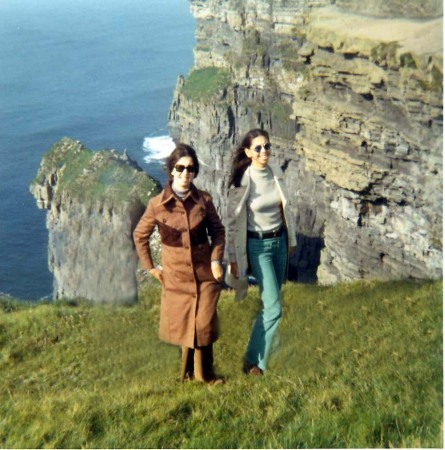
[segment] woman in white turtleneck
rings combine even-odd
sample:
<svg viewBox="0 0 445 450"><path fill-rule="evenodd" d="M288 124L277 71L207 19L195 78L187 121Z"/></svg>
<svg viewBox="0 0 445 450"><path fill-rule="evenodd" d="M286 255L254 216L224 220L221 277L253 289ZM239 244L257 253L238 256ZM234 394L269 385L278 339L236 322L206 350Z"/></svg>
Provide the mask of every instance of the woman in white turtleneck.
<svg viewBox="0 0 445 450"><path fill-rule="evenodd" d="M235 289L237 301L246 296L248 283L248 268L258 282L263 306L253 328L244 358L243 371L249 375L262 375L266 367L273 339L280 321L282 312L281 301L281 286L286 276L289 255L294 251L296 244L294 225L295 221L288 208L282 171L269 163L272 149L267 131L255 129L248 132L234 152L229 187L227 218L227 239L229 259L229 269L226 274L226 283Z"/></svg>

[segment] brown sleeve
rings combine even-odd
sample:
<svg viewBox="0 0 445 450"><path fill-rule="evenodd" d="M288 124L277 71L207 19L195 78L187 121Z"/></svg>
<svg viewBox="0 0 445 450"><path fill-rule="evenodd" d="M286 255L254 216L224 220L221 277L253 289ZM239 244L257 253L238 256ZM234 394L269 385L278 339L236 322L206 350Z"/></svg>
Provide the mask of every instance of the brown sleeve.
<svg viewBox="0 0 445 450"><path fill-rule="evenodd" d="M156 223L152 201L150 201L144 213L136 227L133 233L133 236L138 256L141 262L142 267L147 270L151 270L154 266L150 250L149 239L154 230Z"/></svg>
<svg viewBox="0 0 445 450"><path fill-rule="evenodd" d="M207 212L206 217L208 234L211 239L211 260L217 260L222 262L224 253L225 243L225 229L217 212L210 195L206 195L206 204Z"/></svg>

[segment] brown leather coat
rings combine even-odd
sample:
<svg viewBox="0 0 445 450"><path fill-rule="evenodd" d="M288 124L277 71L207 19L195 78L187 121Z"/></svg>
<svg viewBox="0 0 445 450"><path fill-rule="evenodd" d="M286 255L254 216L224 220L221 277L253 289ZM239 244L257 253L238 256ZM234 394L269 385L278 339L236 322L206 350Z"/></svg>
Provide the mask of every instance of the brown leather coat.
<svg viewBox="0 0 445 450"><path fill-rule="evenodd" d="M159 195L151 199L134 232L134 239L137 252L143 267L148 270L154 267L149 245L149 239L157 225L160 235L162 245L161 249L163 273L163 283L160 318L160 339L167 342L192 348L212 344L217 338L217 315L216 308L221 288L219 284L214 278L211 271L211 260L222 261L225 243L225 230L213 204L210 194L204 191L199 190L193 185L187 197L182 201L175 196L169 182Z"/></svg>

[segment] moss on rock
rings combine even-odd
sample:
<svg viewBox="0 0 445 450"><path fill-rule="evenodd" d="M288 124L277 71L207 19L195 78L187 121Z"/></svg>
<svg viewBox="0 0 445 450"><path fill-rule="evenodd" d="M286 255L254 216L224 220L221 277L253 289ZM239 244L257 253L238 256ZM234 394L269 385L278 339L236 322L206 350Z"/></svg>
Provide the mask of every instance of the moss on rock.
<svg viewBox="0 0 445 450"><path fill-rule="evenodd" d="M50 150L44 154L37 176L31 185L31 189L34 193L40 187L47 187L51 192L50 200L59 198L63 193L71 198L92 203L98 201L116 206L137 198L145 205L151 193L159 191L160 187L159 183L150 177L133 161L125 154L120 154L114 150L92 151L84 147L79 141L75 141L69 138L63 138L52 146Z"/></svg>

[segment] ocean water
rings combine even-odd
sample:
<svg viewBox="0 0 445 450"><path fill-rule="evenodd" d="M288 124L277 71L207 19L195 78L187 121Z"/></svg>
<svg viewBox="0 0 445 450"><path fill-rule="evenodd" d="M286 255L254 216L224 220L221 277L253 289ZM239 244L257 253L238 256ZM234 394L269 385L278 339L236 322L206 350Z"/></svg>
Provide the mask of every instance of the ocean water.
<svg viewBox="0 0 445 450"><path fill-rule="evenodd" d="M177 76L187 74L193 64L194 29L195 23L186 0L0 0L0 292L22 299L36 300L52 294L52 274L48 271L46 213L38 209L29 189L29 184L36 175L42 155L58 140L65 136L80 140L87 148L125 150L151 175L163 182L165 178L161 160L173 149L167 128L167 116Z"/></svg>

